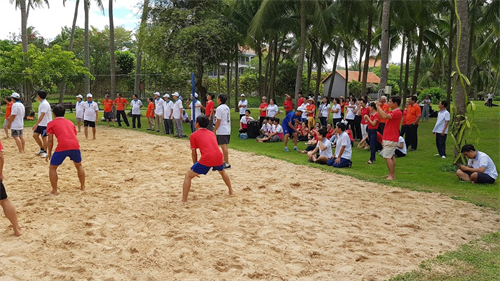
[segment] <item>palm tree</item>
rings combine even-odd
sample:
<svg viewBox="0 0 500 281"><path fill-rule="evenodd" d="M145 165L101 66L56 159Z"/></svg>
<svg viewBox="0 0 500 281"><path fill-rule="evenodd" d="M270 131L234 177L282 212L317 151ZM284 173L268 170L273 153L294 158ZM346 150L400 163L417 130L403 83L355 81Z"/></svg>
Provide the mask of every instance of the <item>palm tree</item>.
<svg viewBox="0 0 500 281"><path fill-rule="evenodd" d="M85 22L85 41L84 45L85 61L85 66L89 71L90 73L90 60L89 39L89 16L90 0L84 0ZM85 80L85 88L84 88L86 93L90 93L90 77L86 75ZM103 8L102 0L95 0L99 8L103 11L104 7Z"/></svg>
<svg viewBox="0 0 500 281"><path fill-rule="evenodd" d="M134 86L134 94L139 95L140 91L140 79L142 59L142 44L144 32L146 26L146 22L149 11L149 0L144 0L140 26L138 31L137 42L138 40L138 45L136 57L136 66Z"/></svg>
<svg viewBox="0 0 500 281"><path fill-rule="evenodd" d="M381 74L380 89L384 89L387 84L388 76L388 70L387 66L389 57L389 40L390 36L389 32L390 28L390 8L391 0L383 0L382 15L382 28L381 51Z"/></svg>
<svg viewBox="0 0 500 281"><path fill-rule="evenodd" d="M115 53L115 45L114 40L115 42L114 29L113 8L113 0L109 0L109 22L110 44L110 94L112 99L114 99L115 93L115 82L116 76L115 78L116 70L116 65L114 51Z"/></svg>

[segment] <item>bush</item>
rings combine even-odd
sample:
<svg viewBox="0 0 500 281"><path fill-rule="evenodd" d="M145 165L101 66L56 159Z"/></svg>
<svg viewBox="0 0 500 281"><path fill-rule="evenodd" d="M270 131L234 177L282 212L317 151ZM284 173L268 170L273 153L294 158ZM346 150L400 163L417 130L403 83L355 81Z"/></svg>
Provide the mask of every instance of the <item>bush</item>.
<svg viewBox="0 0 500 281"><path fill-rule="evenodd" d="M498 97L494 97L493 100L496 101L500 101L500 96L496 96Z"/></svg>
<svg viewBox="0 0 500 281"><path fill-rule="evenodd" d="M419 95L418 94L418 99L420 102L424 100L426 95L430 95L431 103L433 104L437 104L442 100L446 98L446 94L442 88L438 87L432 87L432 88L420 90L418 91Z"/></svg>

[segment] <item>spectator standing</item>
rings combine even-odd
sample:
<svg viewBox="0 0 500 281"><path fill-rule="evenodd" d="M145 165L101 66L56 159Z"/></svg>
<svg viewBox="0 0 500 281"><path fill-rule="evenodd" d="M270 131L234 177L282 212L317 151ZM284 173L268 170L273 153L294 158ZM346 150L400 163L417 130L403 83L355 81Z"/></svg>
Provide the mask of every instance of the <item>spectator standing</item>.
<svg viewBox="0 0 500 281"><path fill-rule="evenodd" d="M493 95L491 92L487 94L487 105L488 107L492 107L493 105Z"/></svg>
<svg viewBox="0 0 500 281"><path fill-rule="evenodd" d="M377 137L379 121L379 116L378 116L376 104L373 101L370 105L369 110L370 108L370 112L369 114L364 116L364 120L369 124L367 124L368 136L369 144L371 153L370 158L367 162L367 164L373 164L373 162L376 158L375 159L377 148Z"/></svg>
<svg viewBox="0 0 500 281"><path fill-rule="evenodd" d="M13 103L11 97L5 97L6 106L4 120L3 126L5 134L5 137L3 138L8 139L9 137L9 128L8 130L9 124L9 118L11 114L12 110L12 107Z"/></svg>
<svg viewBox="0 0 500 281"><path fill-rule="evenodd" d="M213 131L214 118L215 114L213 99L213 94L209 93L208 95L207 93L207 100L206 104L205 113L209 120L209 123L207 127L208 130Z"/></svg>
<svg viewBox="0 0 500 281"><path fill-rule="evenodd" d="M307 118L308 124L309 129L312 129L314 126L315 121L315 116L316 106L314 103L314 99L311 97L309 97L307 101L308 103L308 105L306 107Z"/></svg>
<svg viewBox="0 0 500 281"><path fill-rule="evenodd" d="M216 121L214 129L216 133L217 144L221 147L223 153L224 163L224 169L228 169L232 167L229 162L228 151L228 145L230 142L231 124L230 115L230 111L229 107L225 104L227 100L227 96L224 94L220 94L217 99L218 105L215 116L216 117Z"/></svg>
<svg viewBox="0 0 500 281"><path fill-rule="evenodd" d="M99 109L97 103L93 101L93 97L91 93L87 94L87 101L84 105L84 130L85 138L88 139L88 127L92 127L93 139L96 139L96 127L95 127L98 121L98 111Z"/></svg>
<svg viewBox="0 0 500 281"><path fill-rule="evenodd" d="M78 132L81 132L81 125L83 121L84 104L82 95L76 95L77 101L75 105L75 116L78 128Z"/></svg>
<svg viewBox="0 0 500 281"><path fill-rule="evenodd" d="M429 95L426 95L424 100L423 101L422 119L424 121L428 121L429 119L431 103L431 100Z"/></svg>
<svg viewBox="0 0 500 281"><path fill-rule="evenodd" d="M248 102L245 98L245 95L241 93L240 98L241 99L238 104L240 119L244 116L245 116L245 112L248 108Z"/></svg>
<svg viewBox="0 0 500 281"><path fill-rule="evenodd" d="M328 121L331 107L329 101L327 97L323 97L322 99L322 103L319 106L319 116L320 122L323 127L326 127L326 125Z"/></svg>
<svg viewBox="0 0 500 281"><path fill-rule="evenodd" d="M333 100L333 104L331 107L330 112L328 116L328 120L329 118L330 113L332 113L333 128L335 128L336 124L342 121L342 108L341 103L339 98L334 98Z"/></svg>
<svg viewBox="0 0 500 281"><path fill-rule="evenodd" d="M411 147L410 151L413 151L417 149L418 139L418 127L419 121L421 117L421 109L417 102L417 96L411 96L410 103L407 112L406 123L407 127L406 128L406 142L409 149L410 145Z"/></svg>
<svg viewBox="0 0 500 281"><path fill-rule="evenodd" d="M403 116L402 119L402 123L400 132L400 136L405 136L407 131L406 119L408 112L408 108L410 105L409 99L408 101L407 99L404 110L402 112Z"/></svg>
<svg viewBox="0 0 500 281"><path fill-rule="evenodd" d="M267 109L267 117L270 118L275 118L279 111L279 109L275 102L275 100L271 98L269 101L269 103Z"/></svg>
<svg viewBox="0 0 500 281"><path fill-rule="evenodd" d="M164 108L163 103L164 105L164 101L161 99L159 91L154 93L155 101L155 123L156 131L159 132L161 127L161 131L164 132L164 120L163 122L164 117L163 112Z"/></svg>
<svg viewBox="0 0 500 281"><path fill-rule="evenodd" d="M154 98L148 97L148 105L147 109L146 116L148 120L148 129L145 130L155 131L154 130L154 117L155 119L154 111L154 107L155 107L153 99Z"/></svg>
<svg viewBox="0 0 500 281"><path fill-rule="evenodd" d="M110 123L108 122L112 121L114 126L115 126L115 123L113 114L112 110L113 106L113 101L110 99L108 94L106 94L104 99L102 102L102 104L104 108L104 118L107 122L108 128L110 125ZM82 117L83 119L83 114Z"/></svg>
<svg viewBox="0 0 500 281"><path fill-rule="evenodd" d="M401 100L400 96L392 96L389 101L389 106L391 110L387 113L383 110L381 103L377 102L377 112L380 118L382 118L386 120L383 136L383 142L382 144L383 148L380 154L383 158L385 158L389 173L386 178L386 180L395 180L395 151L398 145L399 137L399 128L401 121L402 117L402 113L399 107Z"/></svg>
<svg viewBox="0 0 500 281"><path fill-rule="evenodd" d="M52 120L52 116L51 107L49 103L46 99L47 93L42 90L37 92L37 98L40 102L38 109L38 119L36 123L32 126L33 133L33 137L40 148L40 150L35 154L45 158L47 155L47 123Z"/></svg>
<svg viewBox="0 0 500 281"><path fill-rule="evenodd" d="M388 113L389 111L390 106L389 105L387 102L387 100L386 96L381 96L379 99L379 106L376 107L380 107L385 113ZM378 131L383 135L383 134L387 120L388 119L380 118L379 123ZM381 117L380 114L379 117Z"/></svg>
<svg viewBox="0 0 500 281"><path fill-rule="evenodd" d="M353 138L356 138L354 127L354 123L356 106L356 99L355 98L349 99L349 105L345 107L347 112L344 119L346 120L348 124L348 128L350 128L353 133ZM333 125L336 126L336 124Z"/></svg>
<svg viewBox="0 0 500 281"><path fill-rule="evenodd" d="M21 103L20 99L20 95L15 92L11 96L11 98L14 102L9 120L9 124L8 126L11 130L11 136L14 138L19 151L22 155L25 151L25 141L23 135L24 124L25 110L25 106Z"/></svg>
<svg viewBox="0 0 500 281"><path fill-rule="evenodd" d="M297 107L299 107L304 103L306 102L305 98L303 97L302 92L299 92L298 94Z"/></svg>
<svg viewBox="0 0 500 281"><path fill-rule="evenodd" d="M447 100L443 100L438 104L439 110L437 120L432 132L436 137L436 146L439 153L434 156L441 156L442 158L446 158L446 142L449 124L450 118L450 114L446 108L448 104Z"/></svg>
<svg viewBox="0 0 500 281"><path fill-rule="evenodd" d="M183 127L182 123L183 119L183 111L184 111L182 102L179 98L179 94L176 92L172 95L174 100L173 103L173 109L172 114L176 129L176 137L181 138L186 137L183 133Z"/></svg>
<svg viewBox="0 0 500 281"><path fill-rule="evenodd" d="M174 134L174 127L172 117L173 108L173 103L170 99L170 95L166 93L163 97L164 101L163 106L164 129L164 133L167 134Z"/></svg>
<svg viewBox="0 0 500 281"><path fill-rule="evenodd" d="M131 109L132 117L132 128L136 128L136 120L137 122L137 128L141 129L141 109L143 106L142 102L135 93L131 102L132 110Z"/></svg>
<svg viewBox="0 0 500 281"><path fill-rule="evenodd" d="M264 95L261 99L261 104L259 106L259 110L260 112L259 117L259 121L261 127L263 122L263 121L267 114L267 108L268 106L267 99Z"/></svg>
<svg viewBox="0 0 500 281"><path fill-rule="evenodd" d="M285 94L285 101L283 103L284 108L285 112L285 116L286 115L292 111L294 107L292 98L287 94Z"/></svg>
<svg viewBox="0 0 500 281"><path fill-rule="evenodd" d="M124 99L120 93L117 93L117 98L113 101L115 108L116 106L117 120L118 124L121 128L121 117L122 117L124 122L127 127L129 127L129 124L128 119L126 115L125 110L128 105L128 101L125 98Z"/></svg>
<svg viewBox="0 0 500 281"><path fill-rule="evenodd" d="M198 95L196 92L194 95L194 101L195 107L194 111L192 108L191 113L191 129L193 133L195 130L195 123L196 117L202 115L201 109L203 108L204 109L205 108L198 99ZM192 107L193 101L189 100L188 103L188 108L191 109Z"/></svg>

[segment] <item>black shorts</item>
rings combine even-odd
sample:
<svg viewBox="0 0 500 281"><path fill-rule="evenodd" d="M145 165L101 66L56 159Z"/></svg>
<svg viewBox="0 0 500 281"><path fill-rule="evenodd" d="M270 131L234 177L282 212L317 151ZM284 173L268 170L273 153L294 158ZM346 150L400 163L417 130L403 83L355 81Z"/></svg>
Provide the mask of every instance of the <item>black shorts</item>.
<svg viewBox="0 0 500 281"><path fill-rule="evenodd" d="M90 127L94 128L95 126L95 122L90 121L86 120L84 120L84 126L86 127Z"/></svg>
<svg viewBox="0 0 500 281"><path fill-rule="evenodd" d="M484 173L476 172L477 174L477 179L476 183L478 183L493 184L495 181L495 179ZM464 173L468 174L470 176L475 172L464 171Z"/></svg>
<svg viewBox="0 0 500 281"><path fill-rule="evenodd" d="M110 112L104 112L104 119L108 121L112 121L113 119L113 113L112 111Z"/></svg>
<svg viewBox="0 0 500 281"><path fill-rule="evenodd" d="M46 126L37 126L37 128L34 132L34 133L39 134L43 137L46 137L47 136L46 131Z"/></svg>
<svg viewBox="0 0 500 281"><path fill-rule="evenodd" d="M229 144L230 140L230 135L216 135L216 137L218 145L220 145Z"/></svg>
<svg viewBox="0 0 500 281"><path fill-rule="evenodd" d="M0 200L8 199L7 198L7 194L5 188L3 184L4 183L0 181Z"/></svg>

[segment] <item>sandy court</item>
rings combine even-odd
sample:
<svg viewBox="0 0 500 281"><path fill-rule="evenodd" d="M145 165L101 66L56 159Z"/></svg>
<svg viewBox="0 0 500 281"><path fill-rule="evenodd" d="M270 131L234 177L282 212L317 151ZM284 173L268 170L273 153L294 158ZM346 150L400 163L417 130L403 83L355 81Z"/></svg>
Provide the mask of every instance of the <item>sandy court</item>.
<svg viewBox="0 0 500 281"><path fill-rule="evenodd" d="M217 172L194 179L188 203L181 203L182 183L186 172L192 164L188 141L99 126L96 141L84 141L83 133L79 135L84 165L87 175L87 192L81 193L73 164L68 158L59 170L60 197L50 197L43 195L50 191L47 163L33 154L38 149L30 136L27 141L27 154L19 156L13 140L2 140L5 150L4 182L9 196L17 208L24 236L16 238L3 215L0 221L0 280L260 280L380 280L415 269L421 261L455 249L480 235L499 229L499 215L493 211L437 194L422 193L365 182L356 179L248 153L230 150L232 169L228 170L236 196L227 196L227 189Z"/></svg>

